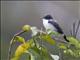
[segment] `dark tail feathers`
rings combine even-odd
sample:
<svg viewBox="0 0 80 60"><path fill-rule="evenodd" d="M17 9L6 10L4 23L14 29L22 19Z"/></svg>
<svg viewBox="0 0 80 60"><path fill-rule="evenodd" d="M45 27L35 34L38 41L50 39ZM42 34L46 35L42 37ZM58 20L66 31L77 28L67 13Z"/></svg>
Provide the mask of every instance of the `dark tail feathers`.
<svg viewBox="0 0 80 60"><path fill-rule="evenodd" d="M64 35L64 39L68 42L70 41L66 38L66 35Z"/></svg>

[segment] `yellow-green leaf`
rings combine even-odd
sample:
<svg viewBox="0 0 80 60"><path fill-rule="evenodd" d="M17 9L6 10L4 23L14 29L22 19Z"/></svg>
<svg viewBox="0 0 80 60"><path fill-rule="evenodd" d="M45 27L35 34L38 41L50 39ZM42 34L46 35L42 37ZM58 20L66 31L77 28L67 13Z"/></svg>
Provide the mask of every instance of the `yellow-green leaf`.
<svg viewBox="0 0 80 60"><path fill-rule="evenodd" d="M52 45L56 44L55 43L55 39L54 41L49 35L42 35L41 38L43 40L46 42L47 42Z"/></svg>
<svg viewBox="0 0 80 60"><path fill-rule="evenodd" d="M74 56L74 52L70 49L68 49L68 52L73 56Z"/></svg>
<svg viewBox="0 0 80 60"><path fill-rule="evenodd" d="M59 48L63 49L67 49L67 47L63 44L59 44Z"/></svg>
<svg viewBox="0 0 80 60"><path fill-rule="evenodd" d="M23 43L25 42L25 39L23 37L17 36L15 38L16 41Z"/></svg>
<svg viewBox="0 0 80 60"><path fill-rule="evenodd" d="M67 37L67 38L70 42L69 43L74 45L78 48L80 48L80 44L79 40L75 39L77 38L71 37Z"/></svg>
<svg viewBox="0 0 80 60"><path fill-rule="evenodd" d="M15 56L19 56L24 53L24 52L30 48L30 44L27 42L25 43L24 43L18 46L18 47L15 52Z"/></svg>

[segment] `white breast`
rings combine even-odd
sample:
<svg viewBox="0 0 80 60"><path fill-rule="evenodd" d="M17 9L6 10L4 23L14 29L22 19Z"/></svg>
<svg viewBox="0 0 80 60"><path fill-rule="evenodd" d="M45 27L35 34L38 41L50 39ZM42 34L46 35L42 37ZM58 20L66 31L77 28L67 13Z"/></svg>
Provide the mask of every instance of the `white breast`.
<svg viewBox="0 0 80 60"><path fill-rule="evenodd" d="M43 24L47 31L49 29L53 31L56 31L55 27L51 24L47 22L49 21L44 19L43 20Z"/></svg>

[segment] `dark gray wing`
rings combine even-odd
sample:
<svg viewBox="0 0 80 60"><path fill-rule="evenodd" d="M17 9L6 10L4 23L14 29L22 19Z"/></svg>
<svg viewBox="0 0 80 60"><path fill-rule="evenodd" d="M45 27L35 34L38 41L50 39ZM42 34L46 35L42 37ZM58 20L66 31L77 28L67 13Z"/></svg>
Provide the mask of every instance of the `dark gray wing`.
<svg viewBox="0 0 80 60"><path fill-rule="evenodd" d="M64 34L63 33L63 32L58 23L57 23L53 21L49 21L48 23L52 24L56 29L58 33Z"/></svg>
<svg viewBox="0 0 80 60"><path fill-rule="evenodd" d="M56 29L58 33L64 34L58 23L57 23L53 21L49 21L48 23L52 24ZM69 39L68 41L65 34L64 36L63 36L66 41L69 42Z"/></svg>

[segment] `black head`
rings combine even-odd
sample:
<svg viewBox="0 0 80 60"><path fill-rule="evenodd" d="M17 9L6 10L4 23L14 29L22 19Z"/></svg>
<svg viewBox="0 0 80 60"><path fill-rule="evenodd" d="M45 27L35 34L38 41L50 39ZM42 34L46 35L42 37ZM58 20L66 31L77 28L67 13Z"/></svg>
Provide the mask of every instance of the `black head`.
<svg viewBox="0 0 80 60"><path fill-rule="evenodd" d="M42 18L47 19L49 20L54 18L50 15L46 15L46 16Z"/></svg>

